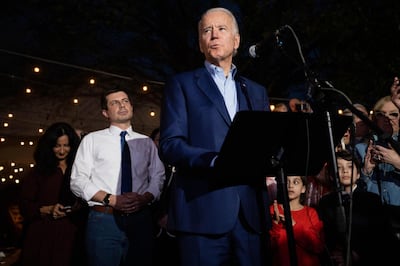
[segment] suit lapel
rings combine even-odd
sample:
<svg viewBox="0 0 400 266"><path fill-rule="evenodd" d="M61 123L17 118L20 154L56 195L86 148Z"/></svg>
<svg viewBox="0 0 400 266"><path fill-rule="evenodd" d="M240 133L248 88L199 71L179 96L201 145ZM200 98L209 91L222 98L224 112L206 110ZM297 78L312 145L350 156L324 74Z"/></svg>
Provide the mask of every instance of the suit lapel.
<svg viewBox="0 0 400 266"><path fill-rule="evenodd" d="M238 77L235 82L236 84L238 100L238 110L240 111L244 110L248 110L250 109L247 102L248 100L250 101L251 99L246 99L246 95L245 95L243 90L247 90L246 83L245 85L244 80L240 81L239 82L240 77ZM248 94L248 91L247 92Z"/></svg>
<svg viewBox="0 0 400 266"><path fill-rule="evenodd" d="M195 75L197 79L198 77L197 84L198 88L207 96L214 105L217 110L222 117L225 122L230 126L231 122L229 114L226 108L224 100L217 86L205 68L203 68L198 71L197 71Z"/></svg>

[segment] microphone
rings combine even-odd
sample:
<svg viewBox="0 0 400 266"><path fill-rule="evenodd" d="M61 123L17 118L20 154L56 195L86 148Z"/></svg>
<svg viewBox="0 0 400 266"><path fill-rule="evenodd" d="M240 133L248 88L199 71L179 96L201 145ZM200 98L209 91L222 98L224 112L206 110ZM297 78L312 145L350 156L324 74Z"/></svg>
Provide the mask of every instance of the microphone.
<svg viewBox="0 0 400 266"><path fill-rule="evenodd" d="M284 25L279 28L271 34L270 34L260 42L249 47L249 53L250 57L255 58L259 57L263 52L269 50L271 47L268 46L272 43L275 43L278 47L282 47L283 46L283 42L281 41L279 37L281 33L282 30L286 29L287 25Z"/></svg>

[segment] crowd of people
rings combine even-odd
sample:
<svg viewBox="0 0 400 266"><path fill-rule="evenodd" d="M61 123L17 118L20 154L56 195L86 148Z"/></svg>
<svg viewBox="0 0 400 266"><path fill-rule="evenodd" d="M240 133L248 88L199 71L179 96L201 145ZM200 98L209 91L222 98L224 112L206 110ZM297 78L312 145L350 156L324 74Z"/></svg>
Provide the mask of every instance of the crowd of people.
<svg viewBox="0 0 400 266"><path fill-rule="evenodd" d="M239 74L233 60L240 43L239 27L234 15L225 8L211 8L203 14L198 24L199 51L204 55L204 65L191 71L177 74L169 78L165 86L161 112L160 126L149 136L134 131L131 121L134 113L133 100L126 89L118 87L105 90L100 99L102 115L109 121L109 127L79 136L71 125L61 122L52 124L40 139L34 154L35 166L22 183L20 207L25 220L20 265L85 265L92 266L150 265L214 266L221 265L243 266L288 265L391 265L400 246L400 149L398 144L400 104L400 86L398 77L394 78L389 95L377 100L371 116L362 104L353 105L366 116L362 118L348 110L348 115L353 115L353 122L336 146L334 163L328 161L317 176L285 175L287 189L277 190L274 177L244 175L234 181L220 178L219 153L236 113L240 110L313 113L310 103L293 98L288 104L280 103L271 111L269 98L265 87ZM287 196L288 205L281 201Z"/></svg>

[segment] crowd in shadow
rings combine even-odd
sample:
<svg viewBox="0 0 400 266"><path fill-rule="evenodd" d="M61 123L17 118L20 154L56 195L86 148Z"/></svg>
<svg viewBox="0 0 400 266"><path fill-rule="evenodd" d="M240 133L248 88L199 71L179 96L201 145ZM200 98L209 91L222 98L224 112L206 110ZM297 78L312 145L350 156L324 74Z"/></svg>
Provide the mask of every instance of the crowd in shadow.
<svg viewBox="0 0 400 266"><path fill-rule="evenodd" d="M399 110L396 104L397 91L392 89L392 96L386 96L378 100L371 116L365 107L359 104L353 105L383 131L376 132L370 129L364 121L346 109L343 115L352 115L354 128L349 127L335 147L337 172L333 172L329 161L316 176L287 176L287 188L295 246L294 251L290 249L282 196L284 192L279 188L275 177L267 177L265 183L270 199L270 212L273 222L270 232L270 243L273 265L289 265L294 252L300 265L373 265L381 264L390 265L400 247L400 203L398 199L400 159L398 152L385 137L389 136L396 141L399 130ZM19 192L19 203L10 205L7 213L2 215L7 219L7 231L3 233L2 246L9 246L6 255L13 255L14 265L60 265L60 258L67 265L87 265L84 238L89 207L85 202L70 191L69 179L73 159L81 139L70 125L62 122L51 125L40 140L34 155L36 166L26 176ZM166 177L160 197L152 206L154 248L155 260L153 265L162 265L166 262L179 265L179 248L175 232L168 230L167 226L170 190L174 181L175 167L164 163ZM312 112L308 104L295 100L296 104L288 105L282 103L275 106L275 112ZM160 129L156 128L149 137L159 149ZM397 78L393 87L399 88Z"/></svg>

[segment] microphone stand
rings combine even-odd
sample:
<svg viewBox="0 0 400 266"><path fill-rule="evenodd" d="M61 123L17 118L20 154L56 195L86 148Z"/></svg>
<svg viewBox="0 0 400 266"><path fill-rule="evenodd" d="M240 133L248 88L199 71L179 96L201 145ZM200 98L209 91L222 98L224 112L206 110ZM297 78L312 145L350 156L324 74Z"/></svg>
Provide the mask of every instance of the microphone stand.
<svg viewBox="0 0 400 266"><path fill-rule="evenodd" d="M316 93L317 95L316 99L319 104L323 103L322 108L324 112L328 134L329 139L330 159L331 173L333 174L333 178L335 189L336 194L337 192L336 213L336 227L340 235L344 235L344 240L348 239L347 234L346 228L347 223L345 210L343 205L342 194L342 188L340 184L340 180L338 172L336 153L336 147L333 136L333 131L332 127L331 114L329 110L325 105L325 95L322 91L323 89L319 81L315 78L313 74L309 74L308 77L313 77L313 81L309 83L311 83L311 92L310 96L313 97ZM349 244L345 240L344 244L345 246L344 250L349 250ZM347 262L348 260L349 254L346 254L345 258ZM312 106L313 110L316 105Z"/></svg>
<svg viewBox="0 0 400 266"><path fill-rule="evenodd" d="M374 132L375 132L379 139L389 143L396 152L398 154L400 154L400 143L394 140L391 135L385 132L376 124L370 119L361 111L355 107L354 106L351 101L345 94L338 90L333 87L329 82L325 81L325 83L329 86L327 87L322 87L320 84L318 89L320 90L319 94L323 97L325 97L323 92L321 91L333 91L338 93L344 97L346 101L345 102L345 107L349 109L352 113L362 120L367 126L368 128Z"/></svg>
<svg viewBox="0 0 400 266"><path fill-rule="evenodd" d="M293 229L291 213L289 199L288 194L287 181L287 177L284 171L283 163L281 159L284 154L284 150L282 146L277 154L271 158L271 164L274 168L278 168L277 171L277 184L281 186L282 192L282 197L283 202L282 203L284 212L285 222L285 227L287 236L289 252L290 256L290 266L298 266L296 248Z"/></svg>
<svg viewBox="0 0 400 266"><path fill-rule="evenodd" d="M339 233L344 233L346 237L345 239L346 261L346 265L349 265L351 253L350 250L350 237L346 234L350 233L346 229L347 220L342 200L341 188L339 178L337 166L336 153L332 130L331 115L327 107L327 103L324 91L333 91L342 95L346 100L346 106L351 112L357 116L371 129L377 134L380 139L390 143L393 149L400 155L400 144L393 140L392 136L386 133L374 123L358 109L354 107L350 99L345 94L340 91L335 89L329 82L325 81L326 89L316 77L315 73L310 70L305 61L302 51L300 43L295 32L289 25L285 25L282 29L286 28L291 31L296 41L306 79L310 85L307 96L317 104L311 106L314 111L323 111L326 119L328 135L329 135L331 168L334 178L335 187L337 194L336 224ZM289 251L293 259L291 258L291 265L297 265L297 260L294 247L293 230L291 223L290 207L287 201L287 193L284 193L284 197L286 226L288 238ZM280 49L288 58L300 65L298 62L289 56L287 54L283 48L283 43L279 38L279 33L275 36ZM281 177L283 185L283 191L287 192L287 188L284 176L281 172Z"/></svg>
<svg viewBox="0 0 400 266"><path fill-rule="evenodd" d="M326 87L321 86L319 81L317 87L312 87L318 89L319 101L326 104L324 91L332 91L342 95L345 100L345 107L349 109L352 113L358 117L367 125L369 129L375 132L379 139L391 144L391 147L395 150L397 154L400 154L400 143L394 140L391 135L385 132L376 124L370 119L361 111L354 106L349 98L345 94L340 91L335 89L329 82L325 81L328 86ZM351 222L347 226L349 230L345 231L347 222L344 210L340 188L335 155L334 150L333 141L332 134L330 131L329 134L331 140L332 162L333 170L335 178L336 187L338 195L338 201L336 221L337 227L339 233L345 233L345 238L346 258L346 265L351 265L351 247L350 249L351 238L350 234L351 230ZM349 219L351 220L352 214L350 211L349 215ZM330 122L328 120L328 129L332 128L329 125ZM329 113L327 110L327 119ZM353 153L355 152L353 149Z"/></svg>
<svg viewBox="0 0 400 266"><path fill-rule="evenodd" d="M289 29L293 35L296 41L302 65L292 58L288 56L293 61L297 62L297 65L301 66L304 70L305 77L309 84L309 89L307 94L309 99L314 99L314 102L319 104L318 108L319 106L323 109L317 108L316 104L311 108L316 111L317 110L323 111L325 116L329 140L330 146L330 151L331 169L334 176L335 190L336 188L338 203L337 201L336 218L336 222L337 228L340 233L346 233L346 216L342 200L341 188L339 178L337 166L335 146L333 135L332 126L331 115L326 105L325 99L325 95L323 92L323 88L320 81L316 77L315 73L310 70L305 60L303 55L301 46L297 36L294 30L288 25L286 25L285 28ZM283 44L278 47L281 48L282 52L286 54L283 48ZM280 44L284 43L279 41L279 36L277 36L277 40ZM309 103L312 104L313 102Z"/></svg>

